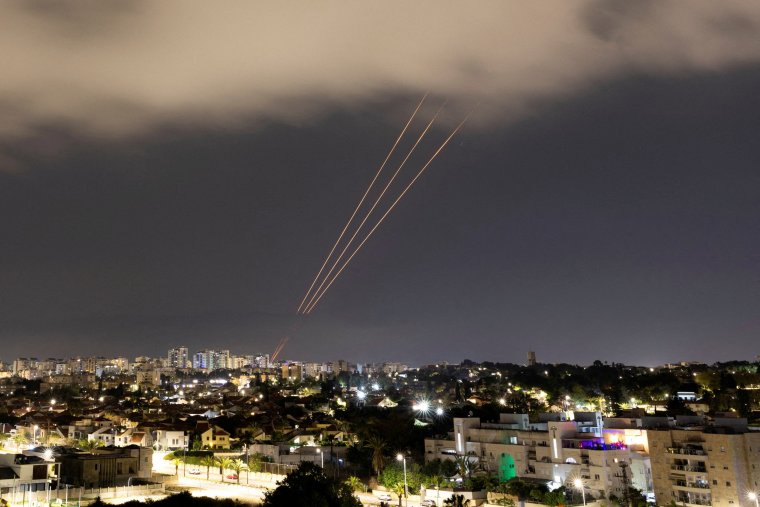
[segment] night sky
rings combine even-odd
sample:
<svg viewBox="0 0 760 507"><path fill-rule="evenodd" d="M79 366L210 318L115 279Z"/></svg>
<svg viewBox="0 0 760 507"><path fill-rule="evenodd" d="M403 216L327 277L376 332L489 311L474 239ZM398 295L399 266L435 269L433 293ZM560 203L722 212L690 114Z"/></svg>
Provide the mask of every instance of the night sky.
<svg viewBox="0 0 760 507"><path fill-rule="evenodd" d="M281 358L300 360L404 361L412 364L461 359L524 362L527 349L536 350L539 361L589 363L596 359L651 365L683 360L754 359L760 351L760 11L756 2L658 2L508 2L469 4L383 4L360 10L353 4L254 6L248 3L82 3L77 7L36 1L5 3L0 10L0 148L0 356L163 355L170 346L229 349L234 353L271 352L285 333L292 337ZM309 317L296 317L296 307L334 240L412 110L426 91L431 93L414 128L419 129L445 99L444 115L422 148L427 155L470 108L473 117L377 231ZM425 162L422 154L408 163L409 176Z"/></svg>

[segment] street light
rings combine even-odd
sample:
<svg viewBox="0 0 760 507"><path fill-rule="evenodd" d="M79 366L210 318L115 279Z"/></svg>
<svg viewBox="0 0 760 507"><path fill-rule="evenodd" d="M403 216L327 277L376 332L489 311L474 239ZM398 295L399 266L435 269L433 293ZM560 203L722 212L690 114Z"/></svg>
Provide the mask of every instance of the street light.
<svg viewBox="0 0 760 507"><path fill-rule="evenodd" d="M33 427L33 444L36 448L37 442L37 431L39 430L39 426L35 424Z"/></svg>
<svg viewBox="0 0 760 507"><path fill-rule="evenodd" d="M583 482L581 478L576 478L573 482L574 487L582 492L583 503L584 507L586 505L585 488Z"/></svg>
<svg viewBox="0 0 760 507"><path fill-rule="evenodd" d="M747 498L750 500L755 502L755 507L760 507L759 502L760 500L757 493L753 491L751 491L747 493Z"/></svg>
<svg viewBox="0 0 760 507"><path fill-rule="evenodd" d="M321 461L321 466L324 470L324 454L321 448L319 448L315 451L320 455Z"/></svg>
<svg viewBox="0 0 760 507"><path fill-rule="evenodd" d="M405 456L400 453L398 454L397 455L397 460L402 462L403 464L404 489L405 503L406 504L408 504L408 489L407 480L406 463Z"/></svg>

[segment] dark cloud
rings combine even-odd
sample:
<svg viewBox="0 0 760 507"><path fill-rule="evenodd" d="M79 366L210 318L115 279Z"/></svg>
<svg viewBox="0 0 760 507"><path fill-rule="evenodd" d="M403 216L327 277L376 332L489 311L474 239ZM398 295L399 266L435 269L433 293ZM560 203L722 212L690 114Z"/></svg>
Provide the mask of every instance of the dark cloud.
<svg viewBox="0 0 760 507"><path fill-rule="evenodd" d="M476 118L481 122L496 122L530 113L535 100L567 96L593 84L634 71L664 73L724 69L760 59L760 7L753 1L638 2L583 0L556 2L478 2L478 6L449 2L382 3L369 6L344 2L255 4L231 0L222 4L203 2L68 2L36 1L3 3L0 19L0 47L4 48L4 77L0 85L0 104L8 104L0 121L0 137L13 140L36 135L40 128L61 125L77 133L98 137L144 134L167 126L212 125L231 128L257 120L302 121L337 107L351 107L395 94L421 94L429 90L452 99L450 104L468 109L478 99L485 104Z"/></svg>

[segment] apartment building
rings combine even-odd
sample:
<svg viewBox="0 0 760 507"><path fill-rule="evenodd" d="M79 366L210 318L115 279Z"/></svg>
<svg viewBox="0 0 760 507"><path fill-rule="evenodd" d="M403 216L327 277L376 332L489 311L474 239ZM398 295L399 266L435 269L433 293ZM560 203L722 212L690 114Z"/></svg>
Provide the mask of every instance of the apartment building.
<svg viewBox="0 0 760 507"><path fill-rule="evenodd" d="M760 432L749 432L746 419L730 418L717 418L710 424L691 425L672 428L653 429L648 431L655 496L659 505L666 505L673 501L680 505L693 506L735 507L754 505L747 497L748 492L760 492Z"/></svg>
<svg viewBox="0 0 760 507"><path fill-rule="evenodd" d="M455 418L453 431L446 440L425 439L426 462L436 459L454 459L458 456L470 456L474 466L496 474L503 483L515 477L543 481L554 487L571 484L576 478L584 481L587 495L599 498L623 495L626 484L651 492L651 480L645 433L639 428L604 428L601 415L597 413L574 413L571 420L564 414L541 414L539 422L531 423L527 414L500 414L499 423L484 423L478 418Z"/></svg>
<svg viewBox="0 0 760 507"><path fill-rule="evenodd" d="M184 346L173 348L168 350L167 359L167 366L171 368L186 368L190 363L190 359L189 352L188 348Z"/></svg>

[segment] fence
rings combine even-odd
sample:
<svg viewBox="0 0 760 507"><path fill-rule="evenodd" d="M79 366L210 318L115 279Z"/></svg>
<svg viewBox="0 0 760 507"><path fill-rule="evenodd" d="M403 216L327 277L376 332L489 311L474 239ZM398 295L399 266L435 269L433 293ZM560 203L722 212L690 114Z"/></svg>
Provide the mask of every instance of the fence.
<svg viewBox="0 0 760 507"><path fill-rule="evenodd" d="M26 505L32 507L46 505L57 505L78 506L82 500L90 500L98 497L105 499L123 498L136 496L159 495L165 492L164 484L156 484L99 488L67 487L62 484L60 488L49 490L28 491L20 490L11 492L5 495L12 505Z"/></svg>

